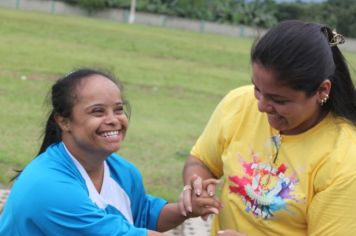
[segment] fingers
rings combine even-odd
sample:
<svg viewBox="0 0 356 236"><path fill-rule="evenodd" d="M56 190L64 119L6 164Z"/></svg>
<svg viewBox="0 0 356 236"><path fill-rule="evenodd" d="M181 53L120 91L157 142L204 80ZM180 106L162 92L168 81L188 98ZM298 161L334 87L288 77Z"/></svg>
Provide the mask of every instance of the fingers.
<svg viewBox="0 0 356 236"><path fill-rule="evenodd" d="M202 219L207 219L208 215L213 214L219 214L219 212L221 208L221 204L219 200L217 198L213 197L209 197L205 191L201 196L195 196L193 193L192 199L192 203L193 209L192 216L203 216Z"/></svg>
<svg viewBox="0 0 356 236"><path fill-rule="evenodd" d="M203 189L206 189L207 192L210 197L214 196L215 194L216 187L219 183L219 180L211 178L210 179L204 180L203 183Z"/></svg>
<svg viewBox="0 0 356 236"><path fill-rule="evenodd" d="M181 194L181 199L179 203L180 210L183 215L186 216L190 213L192 212L192 202L191 198L192 192L192 187L189 185L185 185Z"/></svg>
<svg viewBox="0 0 356 236"><path fill-rule="evenodd" d="M204 180L199 176L197 175L193 175L190 182L196 196L200 196L203 191L205 190L208 192L209 196L213 196L215 195L216 185L220 184L218 179L211 178Z"/></svg>
<svg viewBox="0 0 356 236"><path fill-rule="evenodd" d="M203 181L201 177L197 175L193 175L191 182L192 187L193 185L194 193L198 196L200 196L201 192L202 194L203 188Z"/></svg>
<svg viewBox="0 0 356 236"><path fill-rule="evenodd" d="M182 215L186 217L187 216L187 212L184 205L183 198L184 200L183 196L183 192L181 193L180 194L178 204L179 210Z"/></svg>
<svg viewBox="0 0 356 236"><path fill-rule="evenodd" d="M206 215L202 215L201 218L203 221L207 221L210 214L204 214Z"/></svg>
<svg viewBox="0 0 356 236"><path fill-rule="evenodd" d="M201 215L202 217L202 219L207 220L207 219L209 216L209 215L213 214L217 214L215 215L219 214L219 210L216 208L202 208L199 213L199 214L194 215L197 216Z"/></svg>
<svg viewBox="0 0 356 236"><path fill-rule="evenodd" d="M192 191L194 191L194 194L198 196L202 193L203 187L202 182L203 182L201 177L197 175L193 175L190 181L190 186L189 184L184 186L183 188L183 192L182 192L180 197L179 208L182 214L182 215L186 216L193 211L192 206L192 198L191 200L192 195Z"/></svg>
<svg viewBox="0 0 356 236"><path fill-rule="evenodd" d="M218 214L222 206L219 200L214 197L217 184L219 183L219 180L212 178L204 180L198 175L193 175L190 180L190 184L184 186L183 191L180 196L179 207L180 212L185 216L203 216L202 219L207 219L209 214Z"/></svg>
<svg viewBox="0 0 356 236"><path fill-rule="evenodd" d="M205 195L201 195L203 196L197 197L193 196L192 202L194 203L194 206L196 206L200 208L206 208L210 209L214 208L218 210L222 208L221 202L216 198L215 197L213 198ZM217 213L214 209L212 213L216 213L217 215L218 211Z"/></svg>

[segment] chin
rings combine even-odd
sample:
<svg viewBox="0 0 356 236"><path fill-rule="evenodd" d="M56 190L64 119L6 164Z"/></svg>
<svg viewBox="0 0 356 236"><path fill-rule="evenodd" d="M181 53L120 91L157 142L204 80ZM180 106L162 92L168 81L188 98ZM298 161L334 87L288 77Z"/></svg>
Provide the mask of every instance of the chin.
<svg viewBox="0 0 356 236"><path fill-rule="evenodd" d="M270 119L268 121L271 127L275 129L280 131L281 132L289 129L287 128L289 127L287 127L285 122L282 121L284 120L278 119L280 120Z"/></svg>
<svg viewBox="0 0 356 236"><path fill-rule="evenodd" d="M109 155L116 152L120 149L120 147L118 144L117 146L107 147L105 148L105 152L109 154L107 155Z"/></svg>

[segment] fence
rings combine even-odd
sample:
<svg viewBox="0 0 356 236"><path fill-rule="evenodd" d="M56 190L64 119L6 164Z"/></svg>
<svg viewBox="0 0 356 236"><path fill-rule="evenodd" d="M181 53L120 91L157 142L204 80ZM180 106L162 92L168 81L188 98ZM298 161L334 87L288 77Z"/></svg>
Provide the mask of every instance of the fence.
<svg viewBox="0 0 356 236"><path fill-rule="evenodd" d="M163 27L180 29L190 31L206 33L220 34L241 37L254 37L265 31L242 25L238 25L220 24L211 22L191 20L175 17L138 12L136 12L134 24L140 24L151 25ZM0 0L0 7L14 8L23 10L47 12L47 13L67 15L77 15L88 16L88 12L78 7L66 4L65 3L53 0ZM90 17L96 17L103 18L126 23L128 22L129 15L129 11L120 9L110 9L94 12Z"/></svg>
<svg viewBox="0 0 356 236"><path fill-rule="evenodd" d="M152 14L139 12L135 12L135 24L142 24L163 27L179 29L190 31L226 35L236 37L255 37L265 32L265 29L258 29L242 25L238 25L220 24L211 22L203 21L189 20L181 18L162 15ZM88 12L78 7L66 4L62 2L53 0L0 0L0 7L12 8L24 10L45 12L53 14L70 15L75 15L88 16ZM119 22L128 23L129 15L129 11L120 9L109 9L93 13L90 17L95 17L113 20ZM352 52L356 52L356 40L348 38L345 44L340 45L340 49Z"/></svg>

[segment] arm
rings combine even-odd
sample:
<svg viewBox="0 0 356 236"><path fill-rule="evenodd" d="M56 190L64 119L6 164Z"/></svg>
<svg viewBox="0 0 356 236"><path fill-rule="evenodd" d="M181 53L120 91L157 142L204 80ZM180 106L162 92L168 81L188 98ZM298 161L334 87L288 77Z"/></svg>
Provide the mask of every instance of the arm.
<svg viewBox="0 0 356 236"><path fill-rule="evenodd" d="M187 217L182 215L179 210L178 205L177 203L169 203L165 205L160 214L157 225L157 230L163 232L171 229L174 228L179 225L187 219Z"/></svg>
<svg viewBox="0 0 356 236"><path fill-rule="evenodd" d="M219 213L213 208L220 208L220 202L216 199L209 196L205 193L198 197L193 194L192 201L192 211L187 215L182 215L180 208L179 203L170 203L165 205L162 210L159 217L157 227L158 231L166 231L175 227L183 222L188 218L211 214L212 213Z"/></svg>

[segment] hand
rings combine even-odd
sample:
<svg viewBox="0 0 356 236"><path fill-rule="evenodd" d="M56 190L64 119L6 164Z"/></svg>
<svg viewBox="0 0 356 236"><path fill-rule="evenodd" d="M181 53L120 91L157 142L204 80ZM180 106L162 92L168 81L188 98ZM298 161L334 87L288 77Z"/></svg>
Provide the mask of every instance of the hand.
<svg viewBox="0 0 356 236"><path fill-rule="evenodd" d="M220 236L246 236L248 235L232 230L221 230L217 232L217 235Z"/></svg>
<svg viewBox="0 0 356 236"><path fill-rule="evenodd" d="M179 205L180 210L182 215L187 216L188 214L193 212L192 203L192 197L198 197L204 194L204 198L210 197L215 200L212 202L208 200L207 202L201 198L201 201L208 204L204 207L209 209L210 213L204 215L200 214L205 221L209 214L218 212L218 210L221 206L220 202L215 198L214 198L216 186L219 182L219 180L211 178L203 181L200 176L194 175L191 179L189 184L183 187L183 191L180 196ZM201 208L201 202L198 201L198 204ZM216 209L217 203L218 201L219 208ZM201 214L204 211L200 211Z"/></svg>
<svg viewBox="0 0 356 236"><path fill-rule="evenodd" d="M192 217L202 216L202 218L206 220L209 215L212 214L218 214L220 209L221 209L221 204L219 200L215 197L211 197L207 192L208 191L204 191L198 196L197 196L193 193L192 192L191 198L192 208L192 212L188 215Z"/></svg>

